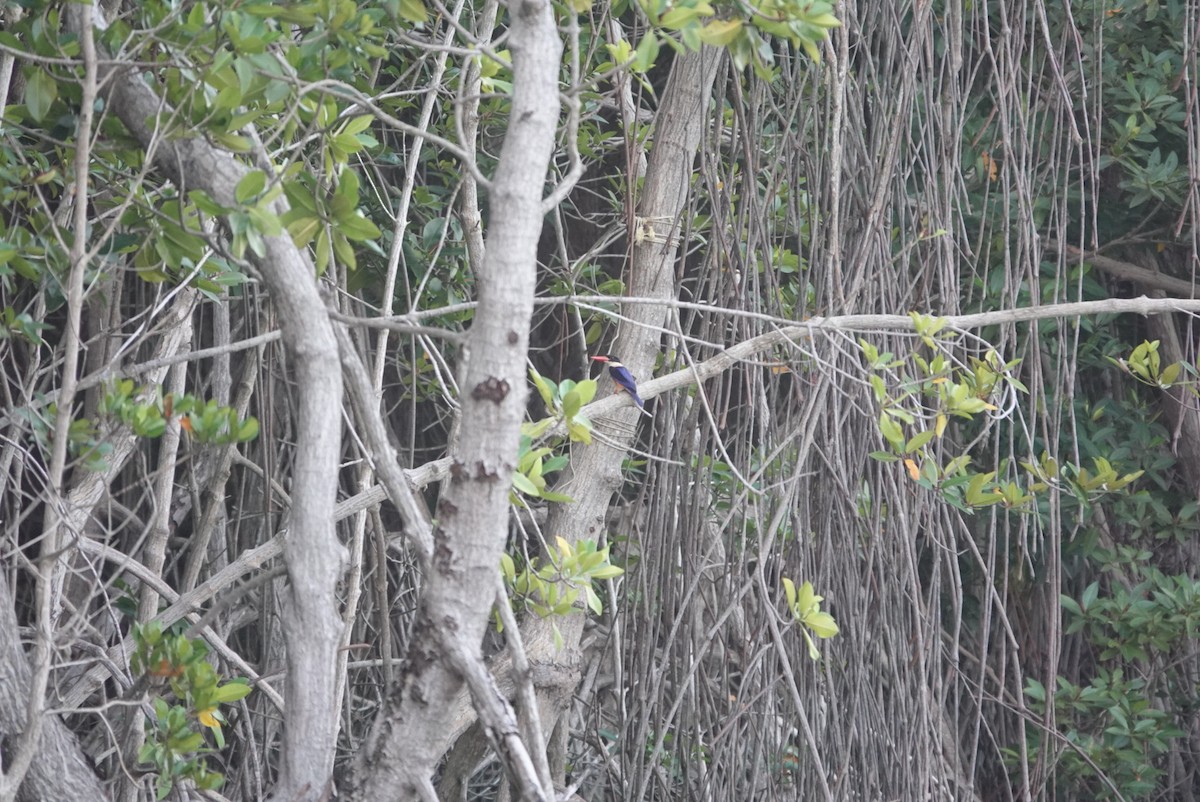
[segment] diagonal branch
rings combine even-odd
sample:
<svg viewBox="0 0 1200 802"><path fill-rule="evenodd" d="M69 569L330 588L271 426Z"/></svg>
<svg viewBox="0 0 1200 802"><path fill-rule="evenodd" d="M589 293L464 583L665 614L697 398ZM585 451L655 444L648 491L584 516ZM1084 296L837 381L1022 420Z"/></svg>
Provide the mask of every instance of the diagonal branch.
<svg viewBox="0 0 1200 802"><path fill-rule="evenodd" d="M335 337L317 289L313 265L285 234L264 237L265 255L256 263L280 316L282 337L297 374L299 421L289 530L283 549L291 586L282 621L289 663L285 694L288 714L280 776L275 792L278 799L311 800L322 798L331 779L334 758L336 711L334 707L336 651L342 628L336 609L336 586L346 555L334 533L334 512L341 433L339 416L329 414L340 407L342 389ZM172 118L175 112L160 99L135 68L105 64L98 72L105 103L145 148L153 144L153 164L181 188L201 188L223 207L238 207L234 189L251 169L226 151L218 149L203 138L180 130L163 137L159 121ZM69 26L77 35L105 24L99 8L89 2L70 6ZM279 216L285 212L287 204L280 198L270 210Z"/></svg>
<svg viewBox="0 0 1200 802"><path fill-rule="evenodd" d="M468 342L469 361L464 372L461 429L451 453L449 477L442 490L433 537L433 553L404 667L355 769L348 796L353 800L432 798L431 779L449 723L454 699L465 685L471 686L477 703L486 712L522 798L543 799L551 790L542 788L520 741L510 711L492 705L499 698L482 672L481 640L495 596L495 576L507 533L510 488L527 395L525 369L536 282L537 243L542 226L542 193L554 143L559 104L557 81L562 47L550 3L545 0L515 0L509 4L510 49L513 54L513 91L508 128L490 191L492 213L483 262L478 276L479 302Z"/></svg>

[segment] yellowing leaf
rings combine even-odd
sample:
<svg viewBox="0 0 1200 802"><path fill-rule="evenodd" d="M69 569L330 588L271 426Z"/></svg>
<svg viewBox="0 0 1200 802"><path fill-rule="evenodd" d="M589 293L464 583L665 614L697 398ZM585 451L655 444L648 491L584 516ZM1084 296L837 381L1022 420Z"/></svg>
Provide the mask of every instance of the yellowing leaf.
<svg viewBox="0 0 1200 802"><path fill-rule="evenodd" d="M487 55L482 56L480 74L483 79L494 78L507 68L506 64L511 65L511 54L509 50L502 50L495 53L499 58L504 59L504 63Z"/></svg>
<svg viewBox="0 0 1200 802"><path fill-rule="evenodd" d="M213 715L216 709L215 707L211 708L206 708L198 712L198 719L203 725L212 729L216 729L220 727L220 724Z"/></svg>
<svg viewBox="0 0 1200 802"><path fill-rule="evenodd" d="M993 182L998 180L998 165L995 159L991 157L988 151L984 151L980 156L980 160L989 180Z"/></svg>
<svg viewBox="0 0 1200 802"><path fill-rule="evenodd" d="M606 44L605 46L608 53L614 63L620 65L632 59L633 55L633 49L629 42L623 39L619 39L615 44Z"/></svg>
<svg viewBox="0 0 1200 802"><path fill-rule="evenodd" d="M914 481L918 481L920 478L920 470L915 461L910 458L903 459L903 461L910 477Z"/></svg>
<svg viewBox="0 0 1200 802"><path fill-rule="evenodd" d="M825 598L816 594L811 582L805 581L798 590L796 607L801 613L801 617L805 618L811 613L819 609L819 603Z"/></svg>
<svg viewBox="0 0 1200 802"><path fill-rule="evenodd" d="M814 661L820 659L820 654L814 643L810 634L806 631L802 630L808 649L809 658Z"/></svg>

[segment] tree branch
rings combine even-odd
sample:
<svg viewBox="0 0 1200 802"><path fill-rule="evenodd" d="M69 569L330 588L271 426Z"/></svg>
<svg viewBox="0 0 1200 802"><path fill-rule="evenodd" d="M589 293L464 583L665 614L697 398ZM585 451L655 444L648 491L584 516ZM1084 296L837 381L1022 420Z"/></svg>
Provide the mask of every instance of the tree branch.
<svg viewBox="0 0 1200 802"><path fill-rule="evenodd" d="M335 685L336 651L342 628L337 612L336 585L345 561L345 550L335 536L333 521L341 435L340 418L331 412L340 408L342 391L336 344L331 324L317 290L313 265L286 234L264 237L265 256L256 263L280 316L282 337L297 374L299 419L289 527L283 550L291 586L282 622L289 661L285 693L288 717L285 728L283 758L275 796L282 801L322 799L332 776L336 732ZM204 139L181 130L164 137L157 121L175 116L132 67L105 66L98 75L109 107L145 148L153 144L154 165L179 185L181 195L189 188L202 188L221 206L238 207L234 189L251 168ZM73 32L87 37L93 25L104 26L96 6L87 3L73 7L71 17ZM284 199L277 199L270 211L281 216L287 209Z"/></svg>
<svg viewBox="0 0 1200 802"><path fill-rule="evenodd" d="M513 80L511 116L490 193L492 213L483 264L478 276L479 302L469 340L469 359L464 373L461 430L452 451L449 479L441 494L433 537L432 570L427 574L404 669L360 756L348 795L353 800L407 799L430 792L430 778L442 752L443 736L450 722L451 704L469 675L479 705L496 701L497 694L480 686L481 640L495 596L495 575L507 533L510 488L527 394L525 367L536 282L536 247L542 224L542 191L554 142L559 107L557 81L562 44L547 0L514 0L509 6ZM519 739L504 737L506 763L524 798L544 799L551 789L542 789ZM508 732L511 715L494 718L490 707L489 723Z"/></svg>
<svg viewBox="0 0 1200 802"><path fill-rule="evenodd" d="M68 432L74 420L81 340L80 333L82 310L85 298L84 277L87 266L89 187L92 132L98 73L95 44L90 25L80 32L80 45L83 64L82 92L76 134L74 161L73 238L69 254L70 268L65 289L67 313L63 343L62 381L47 473L44 524L36 570L36 603L37 619L31 673L24 677L26 706L23 731L10 747L12 751L6 773L0 770L0 801L9 802L15 798L36 754L46 745L41 736L49 676L52 668L52 646L62 604L61 594L68 560L62 546L82 530L72 525L72 516L64 500L63 486L70 438ZM0 597L0 605L8 605L8 600ZM18 678L23 672L14 665Z"/></svg>

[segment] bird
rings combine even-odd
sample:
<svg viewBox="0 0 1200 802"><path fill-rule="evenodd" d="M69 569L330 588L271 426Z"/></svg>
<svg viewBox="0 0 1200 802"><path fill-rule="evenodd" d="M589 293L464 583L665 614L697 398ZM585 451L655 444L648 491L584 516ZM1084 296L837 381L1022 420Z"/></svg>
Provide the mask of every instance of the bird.
<svg viewBox="0 0 1200 802"><path fill-rule="evenodd" d="M617 385L619 389L629 393L639 408L644 411L644 401L638 394L636 381L633 375L620 361L609 355L592 356L590 360L607 364L610 376Z"/></svg>

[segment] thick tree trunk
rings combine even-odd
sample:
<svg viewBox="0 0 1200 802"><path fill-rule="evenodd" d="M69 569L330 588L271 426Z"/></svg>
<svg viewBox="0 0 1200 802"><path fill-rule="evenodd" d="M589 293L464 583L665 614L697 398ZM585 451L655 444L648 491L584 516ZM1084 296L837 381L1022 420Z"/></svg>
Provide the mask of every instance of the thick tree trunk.
<svg viewBox="0 0 1200 802"><path fill-rule="evenodd" d="M19 800L104 800L108 797L71 733L56 716L46 716L40 728L35 758L31 764L18 793ZM28 659L19 640L20 629L13 609L13 596L4 572L0 570L0 741L6 753L15 748L16 740L26 728L26 714L31 675Z"/></svg>
<svg viewBox="0 0 1200 802"><path fill-rule="evenodd" d="M482 669L480 643L498 587L498 564L506 538L511 482L528 392L525 365L536 280L536 247L542 224L542 194L553 145L559 104L557 82L561 44L549 3L544 0L519 0L510 7L514 86L511 116L497 171L489 193L492 211L483 268L478 277L479 302L470 335L460 433L452 454L452 467L438 507L430 574L426 577L410 650L384 715L377 722L361 757L349 794L351 799L378 801L433 797L431 780L456 698L469 674ZM487 693L479 690L486 681L477 674L472 688L477 710ZM526 796L538 796L536 783L523 785ZM509 746L513 732L491 733Z"/></svg>
<svg viewBox="0 0 1200 802"><path fill-rule="evenodd" d="M685 207L695 158L709 110L709 100L722 53L707 47L697 52L688 52L676 57L655 125L642 198L638 204L636 224L644 236L634 238L630 295L675 301L674 273L681 228L681 215ZM631 403L614 414L616 435L575 452L562 491L574 498L574 503L553 505L548 525L551 540L558 535L573 543L585 538L601 541L605 532L605 522L612 499L621 482L621 465L634 438L640 413ZM555 682L538 688L544 732L553 731L579 679L580 644L585 614L577 612L565 619L531 619L523 629L530 662L536 674L555 678ZM616 338L620 359L640 379L649 378L660 349L660 334L668 313L668 305L640 304L623 309L624 320ZM553 627L557 626L566 648L556 649Z"/></svg>
<svg viewBox="0 0 1200 802"><path fill-rule="evenodd" d="M654 142L638 216L655 226L655 234L635 244L631 295L674 300L673 272L678 245L677 223L684 204L721 54L707 47L699 52L682 54L675 61L656 124ZM561 486L575 501L553 506L546 532L574 543L583 538L601 540L609 507L621 480L620 467L633 438L639 414L631 404L617 411L617 430L629 432L583 448L574 455ZM530 679L537 693L542 732L553 733L580 679L580 644L585 616L579 612L549 621L534 617L522 623L522 634L530 666ZM617 338L621 346L621 358L638 376L647 377L654 363L667 305L637 304L623 310L627 321ZM464 693L459 693L442 733L438 753L442 753L467 733L476 717ZM506 652L495 659L492 668L502 694L511 699L517 691L511 660ZM465 766L478 746L478 741L464 745L458 758ZM561 650L556 646L555 625L564 645ZM442 789L448 795L457 794L457 790Z"/></svg>
<svg viewBox="0 0 1200 802"><path fill-rule="evenodd" d="M285 234L264 238L266 253L257 265L279 313L283 339L296 372L299 416L292 496L284 553L290 584L283 624L288 656L286 688L287 715L282 765L275 797L290 802L325 798L331 780L335 747L336 651L342 629L334 594L346 554L336 537L333 525L341 434L340 410L342 389L340 367L332 327L318 292L313 265ZM155 165L185 190L200 187L222 206L237 206L234 189L251 168L201 138L162 134L155 122L173 116L138 72L108 64L100 71L108 105L133 135L149 149ZM77 32L85 25L104 25L93 5L74 6L69 20ZM287 210L282 199L272 209L278 215Z"/></svg>

